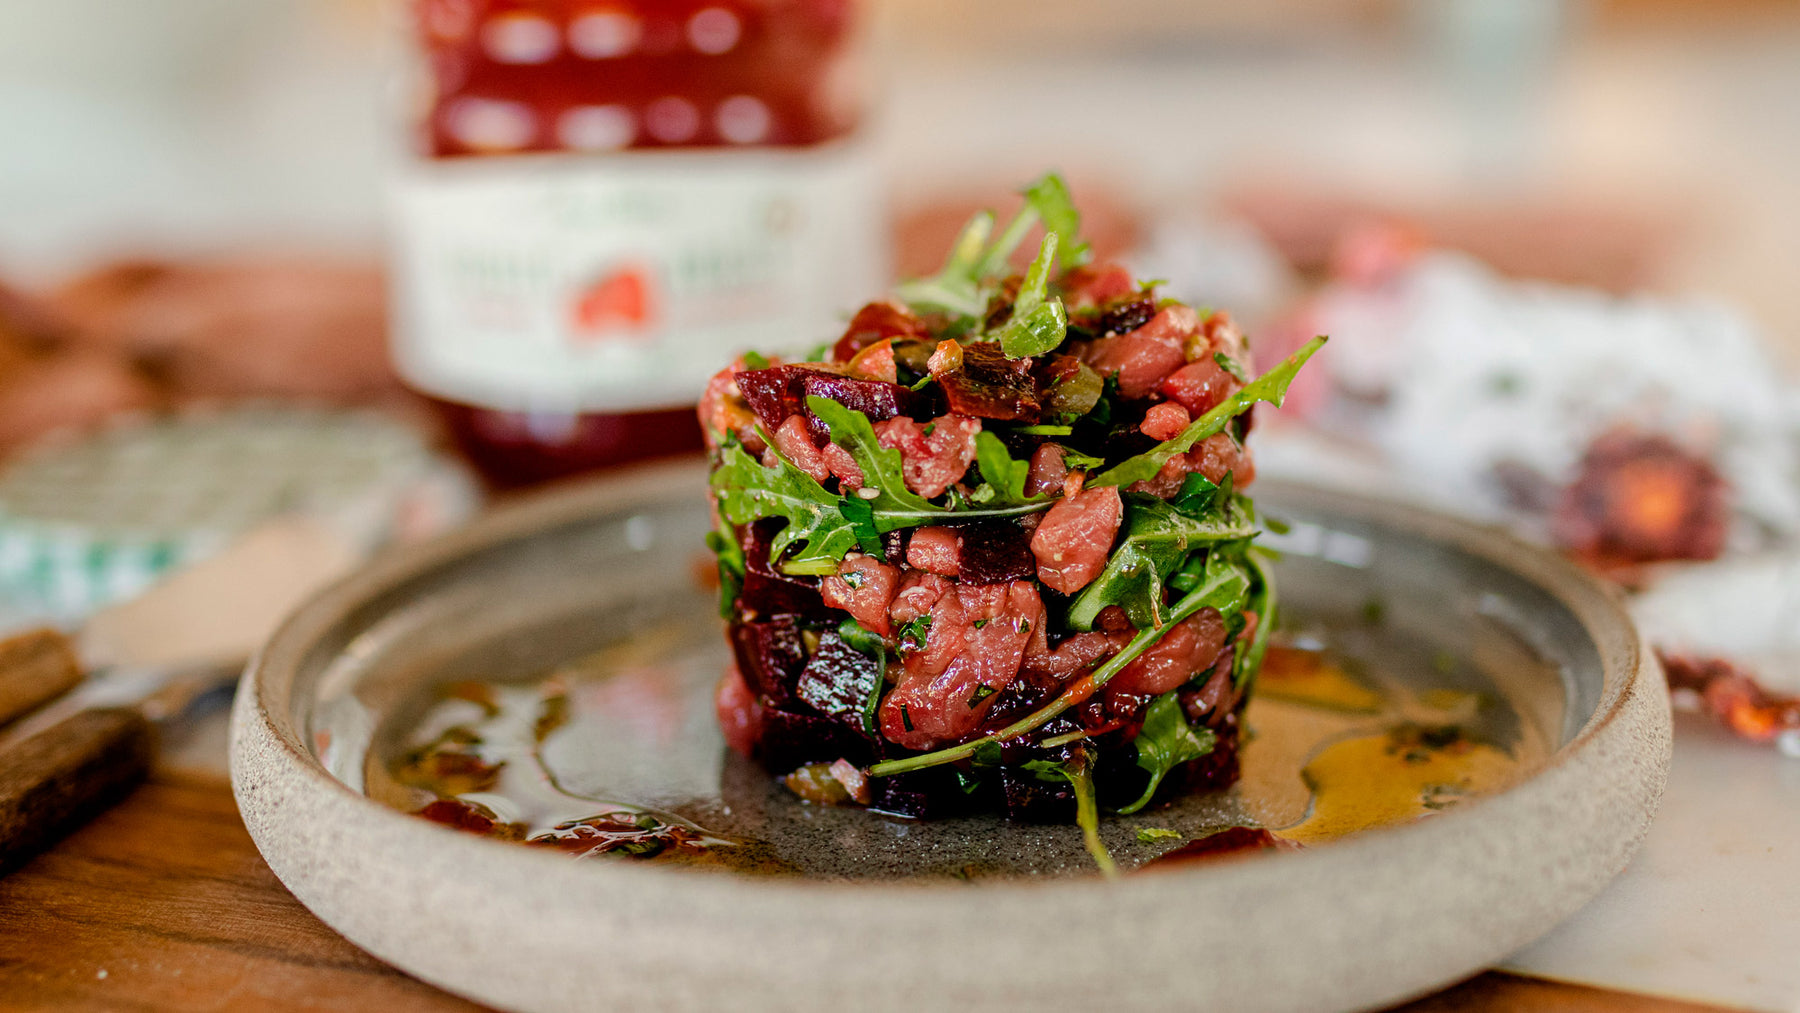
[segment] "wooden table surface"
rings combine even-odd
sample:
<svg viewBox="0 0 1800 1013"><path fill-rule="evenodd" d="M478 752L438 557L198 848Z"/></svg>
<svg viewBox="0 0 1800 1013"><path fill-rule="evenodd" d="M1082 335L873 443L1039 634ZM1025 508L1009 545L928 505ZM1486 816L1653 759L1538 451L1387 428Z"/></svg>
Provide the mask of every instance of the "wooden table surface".
<svg viewBox="0 0 1800 1013"><path fill-rule="evenodd" d="M401 974L343 940L298 903L261 860L239 817L227 782L217 774L164 769L118 806L0 882L0 1007L7 1009L206 1011L251 1009L425 1011L467 1011L481 1008ZM1398 1009L1411 1013L1551 1011L1558 1013L1682 1013L1712 1008L1490 972Z"/></svg>

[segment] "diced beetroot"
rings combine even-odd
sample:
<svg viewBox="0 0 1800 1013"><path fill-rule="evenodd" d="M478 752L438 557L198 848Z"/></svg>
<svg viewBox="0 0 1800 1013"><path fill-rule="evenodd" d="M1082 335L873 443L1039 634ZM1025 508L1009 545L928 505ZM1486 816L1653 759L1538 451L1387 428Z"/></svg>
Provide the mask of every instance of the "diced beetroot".
<svg viewBox="0 0 1800 1013"><path fill-rule="evenodd" d="M739 372L736 377L737 384L746 404L766 428L772 432L788 418L804 412L804 393L803 378L811 371L803 367L786 365Z"/></svg>
<svg viewBox="0 0 1800 1013"><path fill-rule="evenodd" d="M1206 726L1216 734L1215 746L1212 752L1177 769L1179 776L1165 779L1165 797L1171 797L1175 794L1226 789L1238 780L1240 773L1238 760L1241 701L1239 707L1219 714L1216 720L1208 722Z"/></svg>
<svg viewBox="0 0 1800 1013"><path fill-rule="evenodd" d="M1154 477L1132 484L1127 491L1149 494L1164 499L1174 496L1181 488L1188 473L1198 472L1214 483L1222 482L1227 473L1232 476L1234 487L1242 491L1254 481L1255 471L1252 459L1227 433L1219 433L1202 441L1186 454L1173 455Z"/></svg>
<svg viewBox="0 0 1800 1013"><path fill-rule="evenodd" d="M822 442L828 436L828 428L806 411L805 400L808 396L821 396L862 412L874 421L892 418L909 410L916 399L907 388L888 382L845 375L803 365L787 365L737 373L736 380L745 402L767 429L773 431L793 415L806 415L816 441Z"/></svg>
<svg viewBox="0 0 1800 1013"><path fill-rule="evenodd" d="M891 382L813 371L801 379L803 395L822 397L863 413L872 423L908 414L916 401L912 391ZM822 442L828 435L828 429L818 419L810 419L815 434Z"/></svg>
<svg viewBox="0 0 1800 1013"><path fill-rule="evenodd" d="M796 693L799 698L823 715L858 730L864 727L864 707L880 676L878 662L844 643L834 629L821 635L818 649L804 667L796 684Z"/></svg>
<svg viewBox="0 0 1800 1013"><path fill-rule="evenodd" d="M1195 418L1215 407L1242 385L1209 357L1186 364L1165 378L1157 388L1163 395L1183 407Z"/></svg>
<svg viewBox="0 0 1800 1013"><path fill-rule="evenodd" d="M757 745L756 756L770 771L792 771L811 763L831 763L841 757L861 766L873 760L876 751L867 736L846 724L815 714L795 712L780 708L764 707L762 715L763 733Z"/></svg>
<svg viewBox="0 0 1800 1013"><path fill-rule="evenodd" d="M1044 443L1034 451L1030 463L1024 490L1028 496L1041 496L1052 492L1061 487L1068 473L1065 461L1064 449L1056 443Z"/></svg>
<svg viewBox="0 0 1800 1013"><path fill-rule="evenodd" d="M1178 403L1172 402L1163 402L1152 406L1148 409L1139 429L1146 435L1159 441L1169 440L1178 435L1187 427L1191 420L1188 410Z"/></svg>
<svg viewBox="0 0 1800 1013"><path fill-rule="evenodd" d="M846 611L863 627L883 637L890 635L889 609L895 595L899 578L899 569L862 553L849 553L839 565L837 574L826 577L821 583L820 590L825 605Z"/></svg>
<svg viewBox="0 0 1800 1013"><path fill-rule="evenodd" d="M1038 578L1047 586L1065 594L1073 594L1093 580L1104 568L1123 517L1122 499L1117 488L1110 486L1067 494L1046 512L1031 540L1030 547L1037 561Z"/></svg>
<svg viewBox="0 0 1800 1013"><path fill-rule="evenodd" d="M1000 788L1007 818L1025 823L1066 824L1074 820L1076 809L1076 802L1072 787L1065 781L1044 781L1032 773L1009 765L999 770Z"/></svg>
<svg viewBox="0 0 1800 1013"><path fill-rule="evenodd" d="M771 565L768 556L771 539L787 523L779 518L761 520L739 529L740 545L746 558L746 573L739 599L740 618L751 620L782 615L824 615L826 610L819 594L817 577L784 574Z"/></svg>
<svg viewBox="0 0 1800 1013"><path fill-rule="evenodd" d="M1042 416L1036 386L1029 374L1032 362L1028 359L1008 359L998 344L991 342L976 342L961 346L961 367L936 376L952 413L978 418L1035 423Z"/></svg>
<svg viewBox="0 0 1800 1013"><path fill-rule="evenodd" d="M909 533L907 529L898 530L882 533L881 538L883 554L884 558L890 560L902 560L905 556L905 549Z"/></svg>
<svg viewBox="0 0 1800 1013"><path fill-rule="evenodd" d="M1035 587L1025 580L1006 585L957 586L954 593L943 594L933 606L924 645L918 650L903 650L901 678L880 705L881 731L885 739L910 749L927 749L963 738L977 727L999 692L1016 677L1028 642L1044 635L1045 612Z"/></svg>
<svg viewBox="0 0 1800 1013"><path fill-rule="evenodd" d="M1030 549L1031 532L1018 520L1003 519L976 522L956 526L960 535L959 576L962 583L983 585L1033 579L1036 573L1036 561Z"/></svg>
<svg viewBox="0 0 1800 1013"><path fill-rule="evenodd" d="M1199 329L1198 317L1191 308L1177 305L1161 310L1147 324L1129 333L1097 340L1088 344L1082 359L1098 372L1117 376L1120 396L1127 399L1141 398L1151 392L1163 379L1186 363L1185 339Z"/></svg>
<svg viewBox="0 0 1800 1013"><path fill-rule="evenodd" d="M1064 303L1071 310L1102 304L1135 292L1138 286L1130 271L1123 266L1115 263L1076 267L1064 273L1059 281Z"/></svg>
<svg viewBox="0 0 1800 1013"><path fill-rule="evenodd" d="M914 819L938 819L962 814L973 809L972 799L958 787L952 767L941 767L870 779L871 810Z"/></svg>
<svg viewBox="0 0 1800 1013"><path fill-rule="evenodd" d="M908 417L894 418L875 425L880 446L901 451L903 480L910 489L927 499L939 496L966 473L975 456L975 438L982 428L979 420L957 415L945 415L923 427Z"/></svg>
<svg viewBox="0 0 1800 1013"><path fill-rule="evenodd" d="M730 636L740 678L759 696L779 706L787 706L793 699L793 687L808 657L798 623L791 615L763 621L731 623Z"/></svg>
<svg viewBox="0 0 1800 1013"><path fill-rule="evenodd" d="M951 577L957 576L961 570L960 561L963 549L961 537L956 529L943 526L929 526L916 529L910 538L906 554L906 563L909 567Z"/></svg>
<svg viewBox="0 0 1800 1013"><path fill-rule="evenodd" d="M849 363L858 352L885 339L902 338L923 339L929 337L929 332L922 321L904 306L892 301L880 301L866 304L856 314L832 349L832 362Z"/></svg>
<svg viewBox="0 0 1800 1013"><path fill-rule="evenodd" d="M729 747L747 757L752 755L763 736L763 707L746 683L736 667L728 667L715 692L715 709L718 721Z"/></svg>
<svg viewBox="0 0 1800 1013"><path fill-rule="evenodd" d="M1157 695L1173 690L1210 668L1218 658L1227 638L1224 622L1217 609L1207 608L1175 625L1147 650L1123 669L1106 687L1108 695L1125 694Z"/></svg>

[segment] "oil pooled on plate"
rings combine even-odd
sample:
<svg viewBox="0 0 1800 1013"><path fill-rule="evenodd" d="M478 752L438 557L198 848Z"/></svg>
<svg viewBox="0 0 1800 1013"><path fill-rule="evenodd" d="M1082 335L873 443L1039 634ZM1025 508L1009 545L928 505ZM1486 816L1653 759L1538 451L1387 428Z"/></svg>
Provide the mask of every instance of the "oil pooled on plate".
<svg viewBox="0 0 1800 1013"><path fill-rule="evenodd" d="M687 623L645 629L609 648L528 681L457 681L437 687L369 756L365 784L372 798L454 827L581 857L833 879L1085 875L1096 872L1076 826L1019 824L989 815L919 822L802 801L759 766L725 750L713 722L710 687L726 658L717 643L696 642ZM1102 837L1122 871L1244 852L1316 846L1361 831L1417 820L1517 783L1538 770L1551 749L1546 731L1514 710L1473 667L1392 634L1367 629L1314 627L1288 632L1270 653L1246 714L1240 782L1227 791L1188 796L1158 809L1102 819Z"/></svg>

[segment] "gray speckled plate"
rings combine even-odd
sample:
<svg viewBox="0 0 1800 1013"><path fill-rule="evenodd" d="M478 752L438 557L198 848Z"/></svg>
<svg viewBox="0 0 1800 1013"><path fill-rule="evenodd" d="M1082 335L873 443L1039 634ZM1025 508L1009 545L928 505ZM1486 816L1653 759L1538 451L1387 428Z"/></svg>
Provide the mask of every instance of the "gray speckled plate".
<svg viewBox="0 0 1800 1013"><path fill-rule="evenodd" d="M919 1009L988 1002L1004 1008L1356 1009L1392 1002L1460 978L1532 940L1592 898L1634 852L1659 798L1669 758L1669 716L1659 677L1611 594L1562 561L1497 534L1415 510L1290 486L1259 486L1263 510L1291 521L1280 571L1286 627L1369 667L1361 685L1450 711L1507 765L1489 795L1457 799L1431 816L1346 836L1303 850L1097 879L1073 830L975 819L923 824L797 803L752 765L726 757L710 724L705 692L726 656L711 598L694 585L692 564L706 520L700 470L683 465L645 471L529 501L447 538L389 555L312 601L279 630L246 675L233 720L232 774L246 823L270 865L300 900L355 943L414 974L472 998L514 1008ZM796 876L747 876L621 860L589 860L460 833L404 813L431 798L392 776L397 764L444 720L444 686L484 679L535 707L546 672L569 700L571 717L538 751L543 779L493 797L494 806L539 806L532 818L585 816L604 797L654 805L758 846ZM1284 767L1281 701L1253 703L1243 786L1105 825L1108 844L1127 869L1168 848L1139 841L1134 830L1152 826L1191 836L1248 819L1323 841L1324 793L1309 803L1297 764L1350 737L1369 715L1328 718ZM1307 786L1330 781L1330 769L1308 769Z"/></svg>

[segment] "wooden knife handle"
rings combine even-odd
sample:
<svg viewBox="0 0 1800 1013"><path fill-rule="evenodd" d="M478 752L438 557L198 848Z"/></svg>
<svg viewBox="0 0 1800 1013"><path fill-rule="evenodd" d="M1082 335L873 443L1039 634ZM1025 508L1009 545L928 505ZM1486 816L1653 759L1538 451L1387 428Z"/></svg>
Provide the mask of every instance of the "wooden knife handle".
<svg viewBox="0 0 1800 1013"><path fill-rule="evenodd" d="M155 744L154 728L139 711L129 708L101 708L83 711L6 749L0 756L0 876L11 871L48 844L118 801L142 780L150 766Z"/></svg>
<svg viewBox="0 0 1800 1013"><path fill-rule="evenodd" d="M0 727L75 687L82 679L82 668L73 645L67 637L55 629L44 628L27 631L0 640Z"/></svg>

